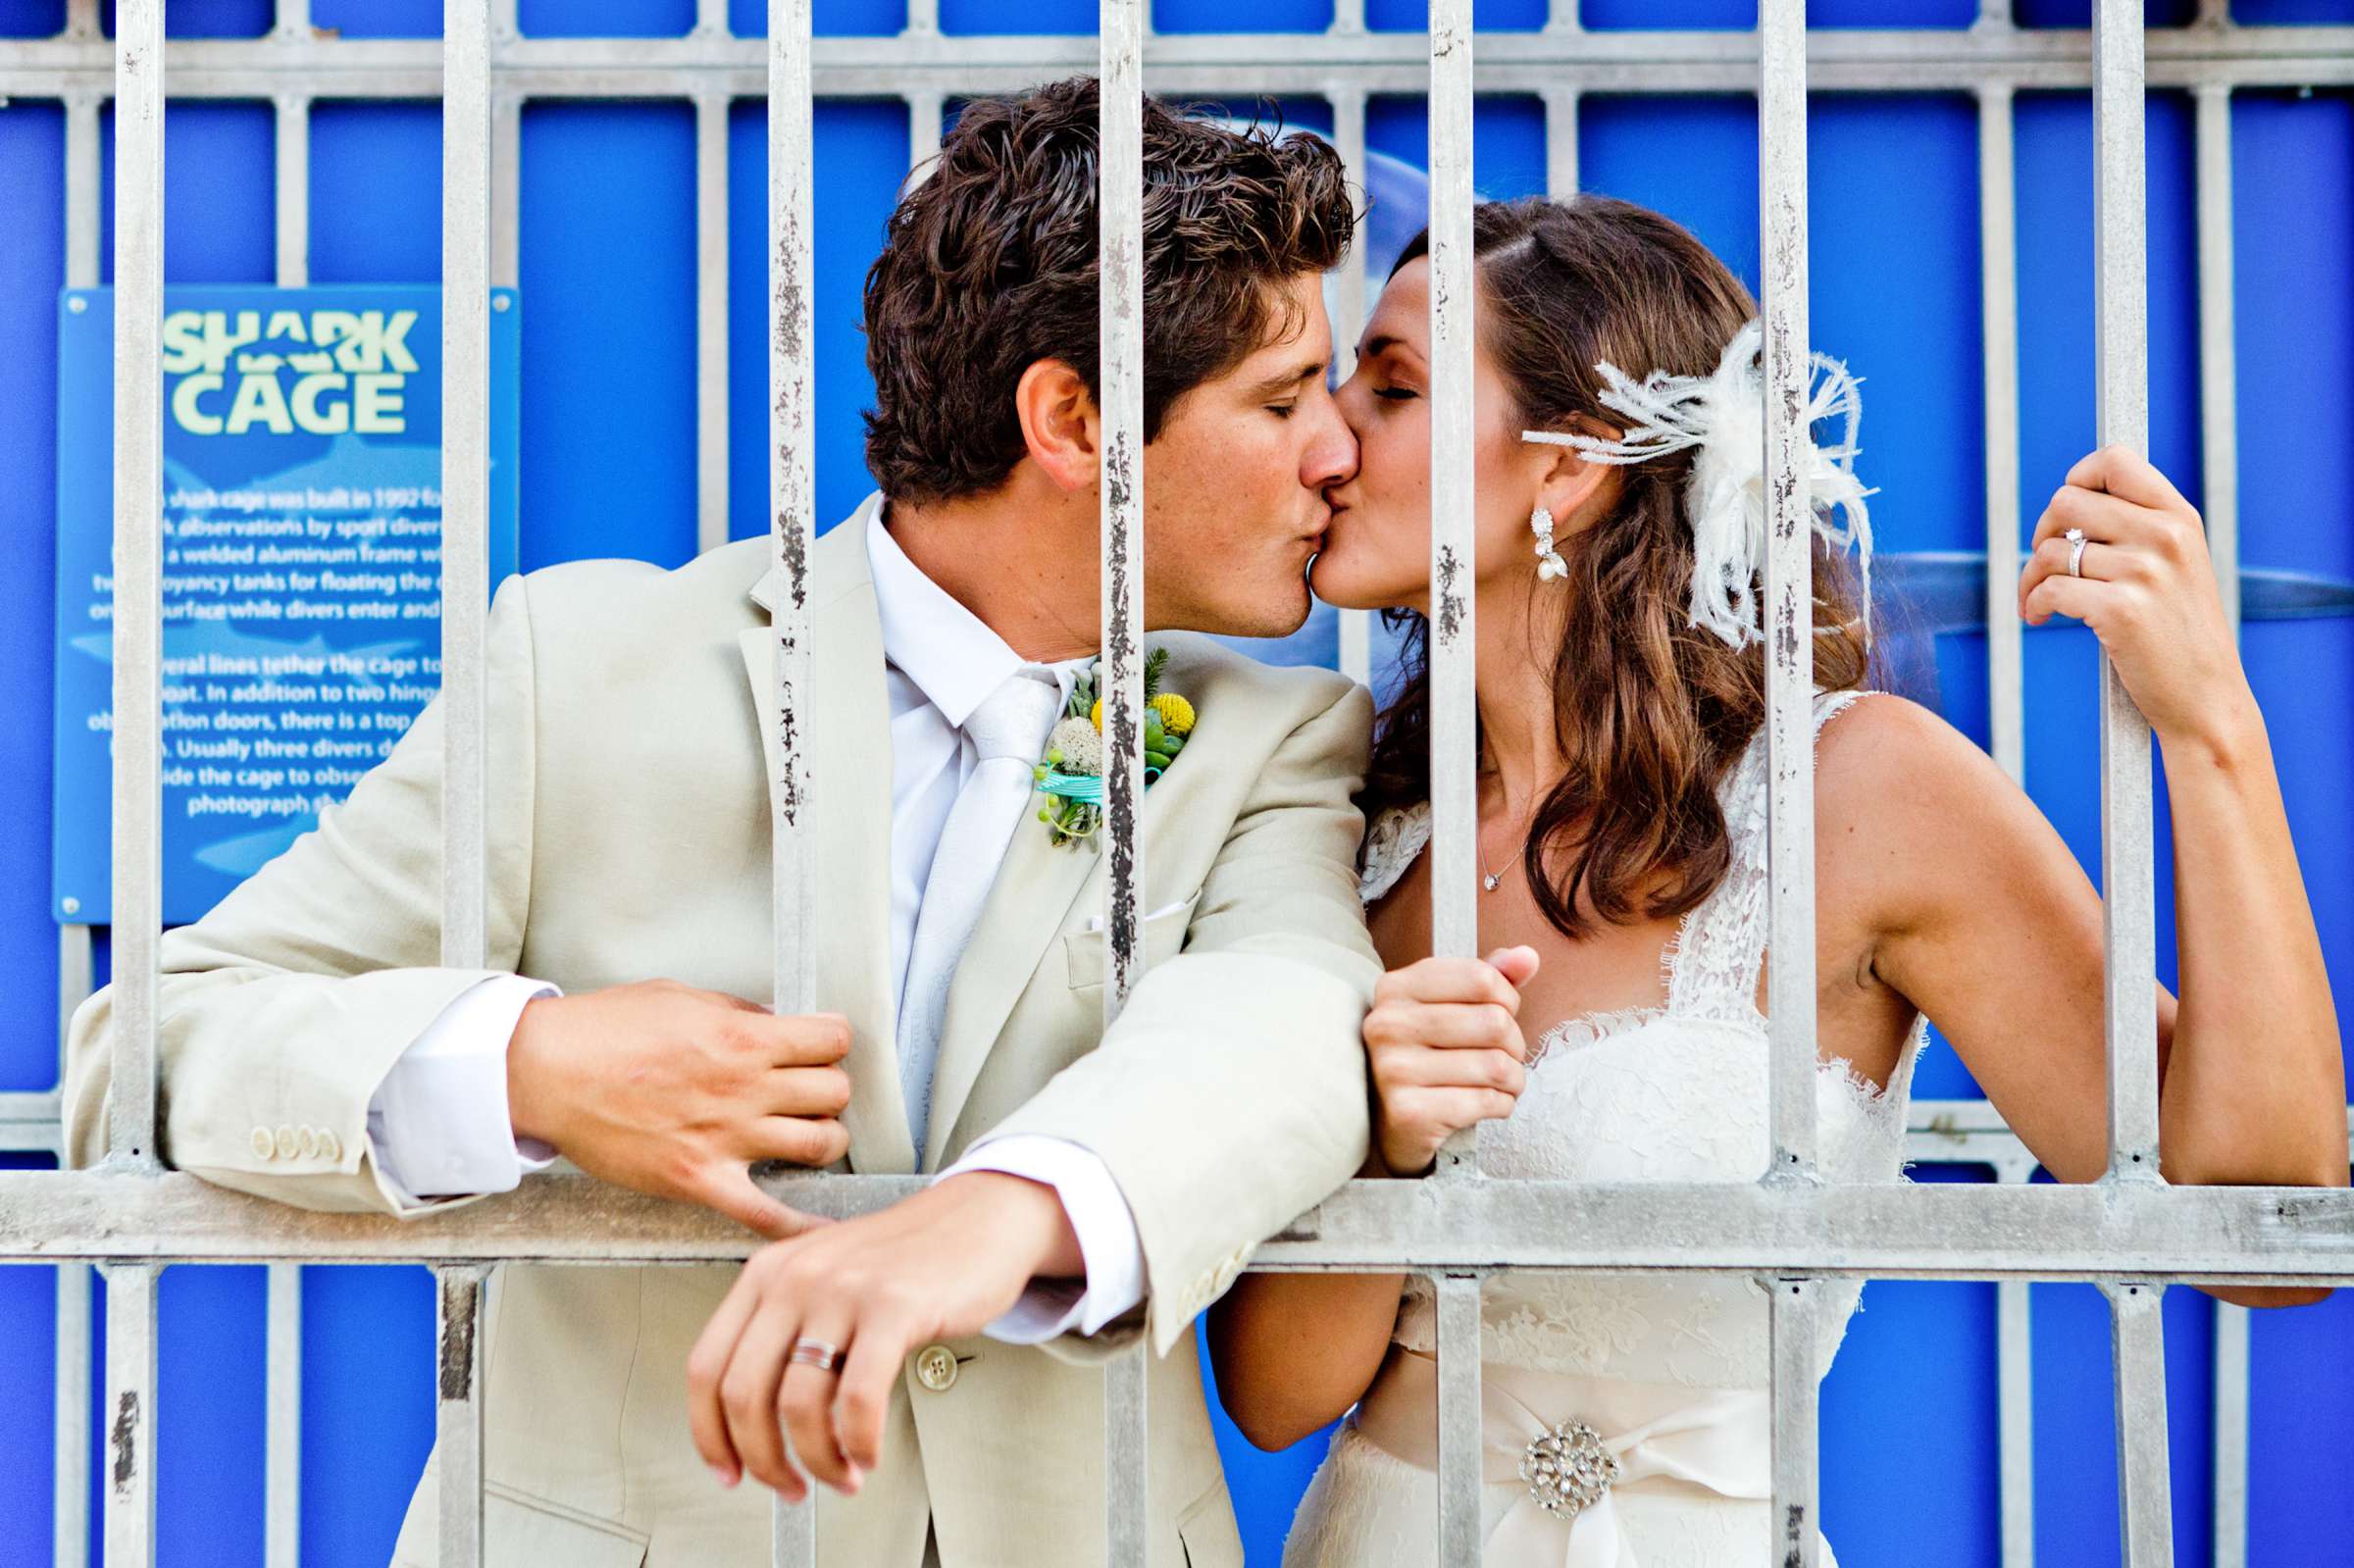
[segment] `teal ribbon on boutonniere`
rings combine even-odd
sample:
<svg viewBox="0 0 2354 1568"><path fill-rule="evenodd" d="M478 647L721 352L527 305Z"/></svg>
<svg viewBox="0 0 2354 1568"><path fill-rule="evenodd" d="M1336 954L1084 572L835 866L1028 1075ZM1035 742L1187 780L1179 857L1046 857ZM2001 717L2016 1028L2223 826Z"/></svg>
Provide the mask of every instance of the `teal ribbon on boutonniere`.
<svg viewBox="0 0 2354 1568"><path fill-rule="evenodd" d="M1063 715L1049 734L1044 759L1036 770L1037 788L1048 800L1038 815L1058 846L1091 839L1101 824L1104 800L1102 708L1099 693L1100 660L1076 682ZM1160 690L1160 679L1170 654L1165 647L1150 651L1145 666L1145 770L1147 789L1172 765L1196 726L1196 710L1185 696Z"/></svg>

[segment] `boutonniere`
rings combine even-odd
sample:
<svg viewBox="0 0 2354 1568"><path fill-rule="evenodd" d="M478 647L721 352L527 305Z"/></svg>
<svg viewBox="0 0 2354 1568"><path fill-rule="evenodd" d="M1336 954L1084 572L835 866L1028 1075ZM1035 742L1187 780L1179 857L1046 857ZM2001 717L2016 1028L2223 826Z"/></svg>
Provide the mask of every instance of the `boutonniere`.
<svg viewBox="0 0 2354 1568"><path fill-rule="evenodd" d="M1077 679L1063 716L1049 736L1045 757L1036 770L1037 789L1049 799L1039 815L1056 845L1069 844L1092 838L1102 822L1105 748L1101 733L1103 705L1097 694L1101 667L1100 659L1095 667ZM1160 679L1169 656L1166 647L1150 651L1145 666L1145 778L1148 790L1182 750L1197 722L1194 708L1184 695L1160 690Z"/></svg>

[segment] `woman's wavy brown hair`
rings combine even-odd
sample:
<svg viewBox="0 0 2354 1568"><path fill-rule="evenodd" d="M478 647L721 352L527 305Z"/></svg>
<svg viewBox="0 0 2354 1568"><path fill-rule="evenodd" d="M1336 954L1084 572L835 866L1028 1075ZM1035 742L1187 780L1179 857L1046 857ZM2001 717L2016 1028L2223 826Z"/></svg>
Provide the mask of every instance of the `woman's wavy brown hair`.
<svg viewBox="0 0 2354 1568"><path fill-rule="evenodd" d="M1728 871L1731 841L1716 792L1765 718L1764 645L1736 650L1689 620L1694 552L1684 496L1694 458L1689 450L1620 467L1623 485L1610 513L1580 534L1561 539L1562 630L1553 656L1556 734L1567 764L1534 817L1522 861L1540 907L1553 926L1574 939L1608 925L1681 916L1703 901ZM1478 335L1515 404L1516 429L1569 430L1586 421L1617 430L1624 423L1601 405L1595 365L1606 360L1639 380L1652 372L1708 376L1757 306L1740 280L1687 230L1661 215L1621 200L1583 195L1561 202L1534 199L1480 205L1474 214ZM1389 612L1406 638L1404 683L1379 724L1363 803L1367 814L1429 797L1428 624L1417 612ZM1817 542L1815 683L1829 690L1865 683L1870 652L1850 571ZM1398 267L1427 253L1427 233L1407 246Z"/></svg>

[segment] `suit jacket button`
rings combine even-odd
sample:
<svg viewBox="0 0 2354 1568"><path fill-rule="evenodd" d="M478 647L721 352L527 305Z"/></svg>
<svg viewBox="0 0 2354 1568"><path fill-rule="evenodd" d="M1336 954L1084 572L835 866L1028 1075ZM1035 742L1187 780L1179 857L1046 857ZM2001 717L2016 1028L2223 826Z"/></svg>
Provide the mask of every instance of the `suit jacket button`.
<svg viewBox="0 0 2354 1568"><path fill-rule="evenodd" d="M917 1354L915 1368L918 1380L927 1389L936 1392L945 1392L952 1387L958 1377L958 1366L955 1356L947 1346L936 1343L926 1347Z"/></svg>
<svg viewBox="0 0 2354 1568"><path fill-rule="evenodd" d="M332 1129L322 1129L319 1133L319 1155L330 1163L339 1163L341 1151L339 1138Z"/></svg>
<svg viewBox="0 0 2354 1568"><path fill-rule="evenodd" d="M291 1125L282 1125L277 1129L275 1139L275 1149L277 1157L282 1159L293 1159L300 1151L299 1138L295 1130Z"/></svg>
<svg viewBox="0 0 2354 1568"><path fill-rule="evenodd" d="M251 1132L249 1145L257 1158L270 1159L275 1157L276 1150L275 1141L268 1127L256 1126Z"/></svg>
<svg viewBox="0 0 2354 1568"><path fill-rule="evenodd" d="M306 1159L316 1158L320 1150L317 1129L306 1126L298 1130L298 1145L301 1156Z"/></svg>

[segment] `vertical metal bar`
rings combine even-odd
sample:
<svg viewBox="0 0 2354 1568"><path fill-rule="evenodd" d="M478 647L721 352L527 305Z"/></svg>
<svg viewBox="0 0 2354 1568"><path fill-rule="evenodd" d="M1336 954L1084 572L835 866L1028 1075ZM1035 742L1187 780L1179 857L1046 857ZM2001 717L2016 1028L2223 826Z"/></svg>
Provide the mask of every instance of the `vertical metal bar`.
<svg viewBox="0 0 2354 1568"><path fill-rule="evenodd" d="M1444 958L1477 954L1476 632L1474 622L1473 439L1472 26L1470 0L1432 0L1429 11L1430 285L1432 389L1430 638L1433 953ZM1451 1138L1437 1159L1438 1175L1476 1174L1477 1128Z"/></svg>
<svg viewBox="0 0 2354 1568"><path fill-rule="evenodd" d="M907 19L901 36L908 38L928 38L938 35L938 0L907 0Z"/></svg>
<svg viewBox="0 0 2354 1568"><path fill-rule="evenodd" d="M1336 379L1344 380L1355 374L1357 344L1369 311L1370 284L1365 237L1362 233L1325 283L1334 338ZM1338 79L1326 93L1334 114L1334 142L1350 180L1361 192L1369 190L1370 182L1365 134L1366 93ZM1351 679L1369 685L1371 681L1371 611L1344 609L1338 612L1338 670Z"/></svg>
<svg viewBox="0 0 2354 1568"><path fill-rule="evenodd" d="M519 282L520 224L520 153L522 99L511 93L498 93L492 99L491 171L491 284L497 287L516 287Z"/></svg>
<svg viewBox="0 0 2354 1568"><path fill-rule="evenodd" d="M1364 0L1334 0L1334 14L1332 23L1326 30L1327 35L1360 35L1365 31L1364 13Z"/></svg>
<svg viewBox="0 0 2354 1568"><path fill-rule="evenodd" d="M441 646L444 729L441 963L456 968L479 968L486 952L486 711L488 329L490 172L489 20L487 0L443 0L443 340Z"/></svg>
<svg viewBox="0 0 2354 1568"><path fill-rule="evenodd" d="M1986 623L1992 757L2015 782L2023 784L2023 651L2016 589L2021 572L2014 123L2014 94L2008 82L1985 85L1978 94L1987 564Z"/></svg>
<svg viewBox="0 0 2354 1568"><path fill-rule="evenodd" d="M771 403L768 422L772 562L781 588L772 604L779 756L772 850L775 1009L807 1013L815 1002L815 855L807 851L805 815L814 779L799 718L810 693L810 558L816 537L814 481L813 133L811 0L769 0L767 15L767 271ZM772 1510L772 1560L777 1568L809 1568L817 1562L817 1505L814 1492L797 1507L777 1499Z"/></svg>
<svg viewBox="0 0 2354 1568"><path fill-rule="evenodd" d="M265 1568L298 1568L300 1557L300 1452L302 1375L301 1266L273 1263L267 1270L265 1481Z"/></svg>
<svg viewBox="0 0 2354 1568"><path fill-rule="evenodd" d="M1763 283L1763 356L1768 552L1765 576L1767 681L1768 838L1772 1154L1767 1181L1817 1180L1814 734L1813 512L1803 456L1810 434L1805 414L1812 378L1808 316L1806 45L1804 0L1761 0L1760 155Z"/></svg>
<svg viewBox="0 0 2354 1568"><path fill-rule="evenodd" d="M312 38L311 6L310 0L275 0L272 36L279 40L307 41Z"/></svg>
<svg viewBox="0 0 2354 1568"><path fill-rule="evenodd" d="M2164 1281L2109 1281L2101 1285L2111 1303L2124 1568L2171 1568L2173 1559L2168 1425L2161 1309Z"/></svg>
<svg viewBox="0 0 2354 1568"><path fill-rule="evenodd" d="M2032 1354L2030 1286L2023 1280L2007 1280L1997 1284L1998 1413L1998 1476L2001 1516L2001 1568L2032 1568L2034 1553ZM1998 1166L1999 1182L2026 1184L2035 1168L2032 1160Z"/></svg>
<svg viewBox="0 0 2354 1568"><path fill-rule="evenodd" d="M298 1568L300 1541L301 1323L301 1267L294 1264L272 1264L267 1267L265 1453L265 1568ZM309 283L309 96L288 92L274 99L276 150L276 279L279 287L301 287ZM279 0L277 33L286 38L309 37L309 0Z"/></svg>
<svg viewBox="0 0 2354 1568"><path fill-rule="evenodd" d="M309 165L308 128L310 98L301 93L283 93L274 99L276 237L276 280L279 287L300 287L308 285L309 198L308 177Z"/></svg>
<svg viewBox="0 0 2354 1568"><path fill-rule="evenodd" d="M2101 662L2102 858L2106 946L2105 1006L2109 1082L2110 1180L2159 1180L2159 1125L2155 1000L2155 907L2152 840L2153 801L2150 730L2104 653ZM2099 0L2093 36L2095 166L2097 392L2100 442L2147 451L2144 67L2140 0Z"/></svg>
<svg viewBox="0 0 2354 1568"><path fill-rule="evenodd" d="M149 1264L104 1266L101 1271L107 1286L106 1411L108 1423L103 1536L105 1568L146 1568L153 1559L155 1509L157 1340L156 1290L161 1269Z"/></svg>
<svg viewBox="0 0 2354 1568"><path fill-rule="evenodd" d="M1481 1279L1475 1275L1435 1275L1439 1396L1438 1556L1439 1568L1478 1568L1482 1552L1483 1422L1482 1415Z"/></svg>
<svg viewBox="0 0 2354 1568"><path fill-rule="evenodd" d="M101 191L100 98L91 92L70 94L65 100L66 131L66 285L72 288L95 288L100 281Z"/></svg>
<svg viewBox="0 0 2354 1568"><path fill-rule="evenodd" d="M1769 1297L1771 1466L1771 1560L1780 1568L1814 1568L1819 1559L1817 1331L1820 1306L1820 1282L1806 1277L1762 1280Z"/></svg>
<svg viewBox="0 0 2354 1568"><path fill-rule="evenodd" d="M1103 910L1107 954L1102 1009L1107 1029L1123 1009L1143 969L1138 936L1144 887L1140 813L1144 790L1143 457L1145 343L1144 179L1142 51L1149 0L1101 0L1100 8L1100 342L1103 451L1100 483L1100 694L1104 716L1107 870ZM1144 1568L1150 1553L1146 1347L1140 1343L1105 1369L1105 1451L1106 1562L1114 1568Z"/></svg>
<svg viewBox="0 0 2354 1568"><path fill-rule="evenodd" d="M729 31L729 0L696 0L696 18L691 35L707 39L726 39Z"/></svg>
<svg viewBox="0 0 2354 1568"><path fill-rule="evenodd" d="M945 95L937 90L909 91L906 98L909 121L909 187L929 177L931 161L938 155L942 137L946 104Z"/></svg>
<svg viewBox="0 0 2354 1568"><path fill-rule="evenodd" d="M116 48L114 529L112 849L114 1035L110 1092L110 1161L150 1173L161 1168L156 1149L160 891L162 366L165 92L162 0L124 0L118 11Z"/></svg>
<svg viewBox="0 0 2354 1568"><path fill-rule="evenodd" d="M92 1273L87 1264L66 1263L56 1268L53 1347L53 1521L51 1561L55 1568L82 1568L87 1559L88 1462L91 1331L90 1290ZM62 1083L70 1020L93 988L91 929L80 924L59 927L58 1051ZM61 1170L68 1162L65 1129L57 1127L55 1153ZM69 228L77 219L69 202Z"/></svg>
<svg viewBox="0 0 2354 1568"><path fill-rule="evenodd" d="M2204 480L2203 510L2210 553L2226 616L2235 633L2240 623L2240 599L2235 326L2235 271L2230 125L2231 103L2228 83L2211 82L2196 87L2196 163L2201 415Z"/></svg>
<svg viewBox="0 0 2354 1568"><path fill-rule="evenodd" d="M91 1326L90 1287L94 1272L86 1264L69 1263L56 1269L53 1509L53 1568L82 1568L87 1561L89 1466L88 1461Z"/></svg>
<svg viewBox="0 0 2354 1568"><path fill-rule="evenodd" d="M709 90L696 97L697 548L703 552L727 542L729 528L728 409L729 405L728 284L729 213L728 186L730 95Z"/></svg>
<svg viewBox="0 0 2354 1568"><path fill-rule="evenodd" d="M1582 96L1573 88L1548 90L1543 96L1547 138L1548 195L1556 201L1565 201L1578 194L1580 178L1579 116Z"/></svg>
<svg viewBox="0 0 2354 1568"><path fill-rule="evenodd" d="M484 1422L481 1395L484 1356L480 1331L486 1271L479 1266L435 1268L437 1364L435 1459L438 1477L438 1568L483 1568Z"/></svg>
<svg viewBox="0 0 2354 1568"><path fill-rule="evenodd" d="M2212 1548L2212 1568L2242 1568L2247 1561L2250 1430L2251 1325L2249 1309L2219 1301L2215 1307L2214 1424L2214 1495Z"/></svg>
<svg viewBox="0 0 2354 1568"><path fill-rule="evenodd" d="M2241 621L2236 384L2235 272L2230 88L2216 81L2196 88L2196 167L2204 491L2202 498L2209 549L2225 610L2236 639ZM2215 1568L2241 1568L2247 1559L2250 1431L2251 1320L2248 1309L2220 1301L2215 1308L2214 1422L2212 1560ZM2226 20L2220 0L2201 0L2200 23L2221 25Z"/></svg>

